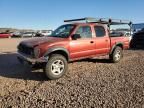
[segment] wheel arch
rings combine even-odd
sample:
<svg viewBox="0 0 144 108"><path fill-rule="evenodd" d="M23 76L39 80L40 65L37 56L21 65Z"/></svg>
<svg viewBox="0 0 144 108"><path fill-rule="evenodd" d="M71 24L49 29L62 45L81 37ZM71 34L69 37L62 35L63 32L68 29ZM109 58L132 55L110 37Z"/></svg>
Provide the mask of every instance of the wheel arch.
<svg viewBox="0 0 144 108"><path fill-rule="evenodd" d="M48 56L48 57L52 55L53 54L60 54L64 56L68 62L69 60L69 52L66 48L60 47L56 47L48 49L46 53L45 52L44 56Z"/></svg>
<svg viewBox="0 0 144 108"><path fill-rule="evenodd" d="M119 42L120 43L116 43L112 48L110 52L111 55L112 53L116 47L121 47L123 50L124 45L123 47L123 43Z"/></svg>

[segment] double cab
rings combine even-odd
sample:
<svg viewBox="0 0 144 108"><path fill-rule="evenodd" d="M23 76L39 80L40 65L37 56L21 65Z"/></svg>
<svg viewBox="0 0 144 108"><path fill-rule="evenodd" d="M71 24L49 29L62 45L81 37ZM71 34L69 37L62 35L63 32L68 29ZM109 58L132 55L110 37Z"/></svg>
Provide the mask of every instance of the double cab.
<svg viewBox="0 0 144 108"><path fill-rule="evenodd" d="M34 65L35 64L42 64L44 71L49 79L57 79L63 76L68 69L68 62L87 58L91 58L101 56L109 55L110 61L114 62L115 63L119 62L123 56L123 50L129 48L129 41L128 37L122 36L123 35L117 36L111 35L110 30L109 28L110 24L118 24L122 22L114 22L110 19L107 21L97 20L93 20L88 22L89 18L84 18L82 19L67 20L64 22L72 22L74 23L69 23L61 26L59 27L48 37L35 38L23 41L18 45L18 54L19 52L18 58L21 62L26 61ZM86 22L77 22L75 21L80 21L82 20L86 20ZM125 22L124 24L130 24Z"/></svg>

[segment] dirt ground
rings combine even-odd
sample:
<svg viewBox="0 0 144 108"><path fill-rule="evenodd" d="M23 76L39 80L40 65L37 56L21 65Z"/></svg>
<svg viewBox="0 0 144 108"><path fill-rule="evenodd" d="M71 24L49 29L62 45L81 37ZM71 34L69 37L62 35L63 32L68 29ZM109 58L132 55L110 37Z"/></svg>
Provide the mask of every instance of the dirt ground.
<svg viewBox="0 0 144 108"><path fill-rule="evenodd" d="M144 108L144 50L130 50L124 51L124 58L118 63L114 64L109 62L108 59L90 59L69 63L69 70L63 78L56 80L51 81L47 79L44 73L40 70L32 69L28 66L24 66L18 62L16 56L17 56L16 49L17 44L24 39L0 39L0 108L51 108L56 107L65 108L63 107L70 108L129 108Z"/></svg>

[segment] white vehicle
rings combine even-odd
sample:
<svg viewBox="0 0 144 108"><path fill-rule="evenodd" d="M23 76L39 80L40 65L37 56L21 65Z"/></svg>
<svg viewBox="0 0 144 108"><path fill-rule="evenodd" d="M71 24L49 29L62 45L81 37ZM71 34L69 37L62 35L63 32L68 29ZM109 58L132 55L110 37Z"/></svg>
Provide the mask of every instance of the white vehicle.
<svg viewBox="0 0 144 108"><path fill-rule="evenodd" d="M12 36L19 37L21 34L21 32L17 31L11 34L14 35Z"/></svg>
<svg viewBox="0 0 144 108"><path fill-rule="evenodd" d="M129 41L131 41L133 33L129 31L125 31L124 34L126 37L129 37Z"/></svg>
<svg viewBox="0 0 144 108"><path fill-rule="evenodd" d="M34 37L35 36L35 32L25 32L21 34L21 37Z"/></svg>
<svg viewBox="0 0 144 108"><path fill-rule="evenodd" d="M39 31L39 34L42 36L47 36L51 35L52 31L53 30L43 30Z"/></svg>

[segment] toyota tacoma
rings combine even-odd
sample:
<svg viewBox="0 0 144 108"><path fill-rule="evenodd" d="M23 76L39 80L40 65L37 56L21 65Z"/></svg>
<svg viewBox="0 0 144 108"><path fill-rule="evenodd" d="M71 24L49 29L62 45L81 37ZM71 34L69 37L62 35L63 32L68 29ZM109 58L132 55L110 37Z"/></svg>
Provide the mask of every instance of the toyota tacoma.
<svg viewBox="0 0 144 108"><path fill-rule="evenodd" d="M85 18L68 20L65 20L66 24L59 27L48 37L35 38L23 41L18 45L18 54L19 52L18 59L21 61L26 61L32 64L32 65L37 64L43 64L44 71L49 79L57 79L63 76L68 69L68 62L87 58L91 58L100 56L109 55L110 60L115 63L119 62L123 56L123 50L129 48L129 41L128 37L123 37L121 33L116 35L110 32L110 27L111 25L120 24L126 24L131 25L131 21L126 21L118 20L116 21L112 19L101 19L89 18Z"/></svg>

